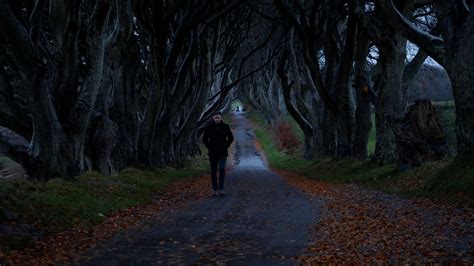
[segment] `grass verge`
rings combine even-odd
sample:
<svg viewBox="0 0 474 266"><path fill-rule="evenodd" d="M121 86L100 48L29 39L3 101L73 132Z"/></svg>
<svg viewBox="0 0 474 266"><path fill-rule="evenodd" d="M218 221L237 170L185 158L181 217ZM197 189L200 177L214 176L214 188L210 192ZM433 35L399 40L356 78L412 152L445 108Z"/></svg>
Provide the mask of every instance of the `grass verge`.
<svg viewBox="0 0 474 266"><path fill-rule="evenodd" d="M252 112L252 118L255 122L256 127L255 132L271 168L293 172L308 178L337 183L355 183L387 192L403 195L423 197L474 207L474 160L466 160L462 161L451 159L428 163L413 170L399 172L396 165L380 166L369 161L348 160L338 160L327 158L319 158L310 161L302 159L301 154L291 155L281 152L277 149L275 135L265 124L262 118Z"/></svg>
<svg viewBox="0 0 474 266"><path fill-rule="evenodd" d="M96 172L89 172L79 177L74 182L58 178L52 179L47 182L34 182L22 180L0 180L0 222L12 226L16 224L27 224L44 233L57 233L71 228L75 226L88 227L101 223L110 213L120 209L150 203L157 193L173 182L186 178L200 176L208 171L207 160L204 156L200 156L187 163L185 167L180 169L168 168L157 171L147 171L136 169L127 169L115 176L105 176ZM24 239L13 236L0 236L0 245L3 250L20 249L28 246L28 238ZM4 209L19 215L13 220L1 216Z"/></svg>

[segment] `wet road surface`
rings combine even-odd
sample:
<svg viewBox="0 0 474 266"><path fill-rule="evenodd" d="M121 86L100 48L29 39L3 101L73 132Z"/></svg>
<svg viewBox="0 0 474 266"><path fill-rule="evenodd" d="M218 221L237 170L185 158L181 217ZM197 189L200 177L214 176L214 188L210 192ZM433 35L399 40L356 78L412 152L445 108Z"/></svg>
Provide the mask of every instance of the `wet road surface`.
<svg viewBox="0 0 474 266"><path fill-rule="evenodd" d="M291 265L299 263L291 258L300 255L310 241L308 231L309 226L317 221L322 203L316 198L311 199L296 188L289 185L278 175L268 169L254 145L254 132L244 113L234 113L233 133L235 137L236 153L234 157L234 169L227 174L225 187L226 195L218 198L212 197L196 203L178 212L166 221L156 220L149 222L140 229L123 233L100 245L91 253L87 254L80 264L93 265L137 265L160 264L210 264L271 265L280 264Z"/></svg>

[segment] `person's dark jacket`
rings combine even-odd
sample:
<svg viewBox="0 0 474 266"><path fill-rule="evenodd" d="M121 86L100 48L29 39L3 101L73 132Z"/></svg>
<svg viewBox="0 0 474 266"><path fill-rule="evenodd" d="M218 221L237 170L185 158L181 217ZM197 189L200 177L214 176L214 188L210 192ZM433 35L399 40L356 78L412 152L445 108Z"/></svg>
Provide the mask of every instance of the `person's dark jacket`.
<svg viewBox="0 0 474 266"><path fill-rule="evenodd" d="M218 124L213 122L206 127L204 132L203 141L207 148L209 152L208 154L210 159L219 159L228 156L228 152L227 150L229 146L230 146L234 139L233 135L230 129L229 125L222 122Z"/></svg>

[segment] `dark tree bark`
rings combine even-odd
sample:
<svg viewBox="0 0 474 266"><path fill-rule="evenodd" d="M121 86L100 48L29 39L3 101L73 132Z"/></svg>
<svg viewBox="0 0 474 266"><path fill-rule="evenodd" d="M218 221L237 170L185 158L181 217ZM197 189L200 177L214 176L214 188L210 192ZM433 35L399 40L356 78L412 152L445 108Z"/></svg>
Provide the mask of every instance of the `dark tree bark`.
<svg viewBox="0 0 474 266"><path fill-rule="evenodd" d="M405 66L406 50L407 40L401 32L397 31L386 22L386 17L388 6L386 2L378 1L373 15L365 14L365 1L359 1L356 11L359 15L359 19L366 30L370 38L375 44L379 50L379 60L378 64L379 70L374 78L374 89L377 93L377 99L375 104L376 144L373 160L381 164L386 164L395 163L397 159L394 152L395 148L395 137L388 118L397 115L405 109L402 99L402 91L403 77ZM413 2L404 2L399 4L405 14L412 14L413 10Z"/></svg>
<svg viewBox="0 0 474 266"><path fill-rule="evenodd" d="M353 154L354 129L355 127L355 105L353 101L352 92L350 85L350 81L355 51L357 32L357 21L355 15L351 14L348 19L346 27L346 31L344 43L344 47L342 53L342 59L338 68L336 81L334 86L337 94L337 147L336 154L337 158L350 158Z"/></svg>
<svg viewBox="0 0 474 266"><path fill-rule="evenodd" d="M140 83L140 79L147 79L141 73L140 57L138 44L136 38L132 37L120 51L120 60L117 65L113 65L112 80L114 88L113 101L110 111L110 118L117 125L116 140L111 156L114 164L114 168L118 171L122 170L130 166L138 166L138 141L140 126L139 116L140 110L139 106L140 90L140 86L143 86L144 82Z"/></svg>
<svg viewBox="0 0 474 266"><path fill-rule="evenodd" d="M111 175L117 172L116 171L111 160L111 155L113 147L116 141L116 137L117 125L109 118L107 114L102 113L92 117L90 125L91 132L89 132L88 147L87 155L90 162L90 169L95 170L106 175Z"/></svg>
<svg viewBox="0 0 474 266"><path fill-rule="evenodd" d="M312 125L308 122L295 105L291 100L291 87L288 83L288 79L285 72L285 65L288 58L289 54L287 50L285 50L282 55L279 63L278 72L279 77L280 77L283 90L284 99L289 113L292 116L303 131L305 139L304 140L305 151L304 156L307 160L308 159L314 158L315 154L314 155L315 148L314 150L313 130ZM293 74L295 71L293 69Z"/></svg>
<svg viewBox="0 0 474 266"><path fill-rule="evenodd" d="M370 78L367 64L367 60L369 41L368 37L365 32L359 31L355 59L354 73L355 87L357 98L357 106L355 114L356 116L356 124L353 149L353 154L354 158L362 160L367 159L368 153L367 145L368 147L369 135L372 127L371 114Z"/></svg>
<svg viewBox="0 0 474 266"><path fill-rule="evenodd" d="M312 113L314 110L308 106L303 94L303 85L302 83L303 77L301 73L299 61L294 42L294 31L292 28L290 35L288 47L290 51L289 58L293 88L293 97L291 97L291 87L288 87L285 82L285 78L280 66L278 71L283 83L283 94L288 111L297 122L298 124L303 130L305 138L304 141L304 159L313 159L321 153L318 149L317 137L318 121L315 119L311 119L314 114ZM309 84L304 86L309 89ZM291 98L295 98L292 103Z"/></svg>
<svg viewBox="0 0 474 266"><path fill-rule="evenodd" d="M289 3L285 1L273 1L288 24L295 28L300 40L304 45L304 59L309 70L311 82L317 90L320 98L327 110L323 115L321 128L324 148L324 155L345 158L352 156L353 130L355 121L353 97L349 85L351 75L357 23L353 15L348 16L344 10L345 1L321 1L305 7L299 0ZM321 50L324 54L324 69L321 70L318 54ZM340 30L343 25L348 25L344 32Z"/></svg>
<svg viewBox="0 0 474 266"><path fill-rule="evenodd" d="M201 111L204 107L207 101L209 93L209 88L211 84L212 80L211 72L212 68L212 62L210 48L206 39L202 39L200 45L200 57L198 61L198 66L200 75L197 78L197 89L192 91L193 95L187 99L189 108L182 119L180 124L174 133L176 135L175 150L178 151L177 158L178 166L181 166L184 162L185 157L189 155L196 155L198 150L199 150L197 137L198 137L196 125L201 115Z"/></svg>
<svg viewBox="0 0 474 266"><path fill-rule="evenodd" d="M96 6L78 2L67 9L62 1L55 1L51 3L47 12L45 1L38 1L30 11L30 23L28 27L18 21L18 16L7 1L1 1L0 6L2 34L0 38L0 45L12 54L18 71L24 84L28 88L29 108L32 118L33 129L29 151L29 163L23 165L31 178L48 179L56 175L75 176L84 171L84 147L90 118L99 90L104 55L106 34L111 6L107 2L100 3ZM70 57L66 50L71 46L78 47L79 37L84 43L85 68L81 85L77 83L77 69L80 59L74 48ZM87 26L81 21L80 6L90 10L92 14L86 22L90 24L89 31L80 35L69 33L66 29L76 29ZM64 110L61 100L57 95L62 89L66 89L78 92L72 94L72 100L68 110ZM71 84L72 87L65 88L63 84ZM43 20L44 16L48 16L48 20ZM48 30L50 34L45 34Z"/></svg>
<svg viewBox="0 0 474 266"><path fill-rule="evenodd" d="M0 65L4 65L5 67L0 67L0 121L2 121L2 125L12 130L25 138L31 138L32 128L31 117L28 108L28 100L21 96L21 92L25 91L24 87L19 90L19 87L21 83L21 79L15 75L14 70L7 71L6 68L12 68L7 62L7 55L0 52ZM14 73L7 73L12 72Z"/></svg>
<svg viewBox="0 0 474 266"><path fill-rule="evenodd" d="M92 22L93 26L88 44L86 55L88 62L80 92L70 112L68 120L63 128L67 128L64 133L65 140L60 147L61 161L64 165L62 167L69 176L76 176L80 174L85 170L84 163L84 151L87 131L92 112L99 94L104 63L104 59L106 44L106 27L108 23L111 7L107 4L99 4L94 20Z"/></svg>
<svg viewBox="0 0 474 266"><path fill-rule="evenodd" d="M398 161L402 166L408 166L411 168L417 167L427 160L440 160L446 155L447 151L446 140L443 128L440 124L438 115L436 109L428 99L418 100L412 105L404 116L400 118L392 118L394 125L394 131L396 140Z"/></svg>
<svg viewBox="0 0 474 266"><path fill-rule="evenodd" d="M140 73L139 69L143 71L143 66L139 64L140 58L140 50L138 37L132 34L134 30L140 31L134 24L132 2L128 0L120 0L118 5L122 8L114 10L117 14L117 18L113 23L118 30L109 38L110 46L106 53L100 94L95 108L94 119L91 124L89 137L88 154L92 169L107 174L113 174L130 166L137 166L137 145L139 130L139 83L135 81Z"/></svg>
<svg viewBox="0 0 474 266"><path fill-rule="evenodd" d="M400 46L394 47L390 46L386 49L380 48L380 63L383 73L376 81L375 85L378 97L375 107L376 141L374 160L379 163L384 164L392 163L396 162L396 157L393 151L395 150L395 141L391 125L387 117L396 115L401 108L401 85L403 81L403 70L406 51L406 41L399 39Z"/></svg>

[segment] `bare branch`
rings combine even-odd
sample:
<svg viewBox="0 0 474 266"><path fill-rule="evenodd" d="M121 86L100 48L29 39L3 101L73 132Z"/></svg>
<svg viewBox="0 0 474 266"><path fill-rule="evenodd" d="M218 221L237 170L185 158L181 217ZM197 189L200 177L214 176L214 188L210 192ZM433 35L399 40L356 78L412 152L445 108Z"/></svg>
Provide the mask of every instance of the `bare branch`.
<svg viewBox="0 0 474 266"><path fill-rule="evenodd" d="M294 105L291 100L291 90L292 84L288 84L288 79L285 73L285 68L286 62L288 58L288 51L289 50L285 49L279 61L277 73L280 78L281 84L283 88L283 92L284 98L288 111L292 116L301 128L307 134L311 135L313 131L312 125L303 116Z"/></svg>
<svg viewBox="0 0 474 266"><path fill-rule="evenodd" d="M429 55L434 59L442 64L446 61L445 53L444 49L445 43L443 39L423 31L418 28L403 15L396 7L392 0L391 1L391 8L389 8L391 15L395 17L396 21L395 26L412 42L416 44L422 48Z"/></svg>

